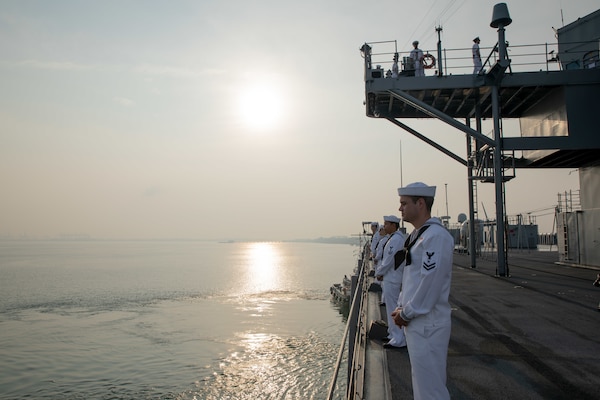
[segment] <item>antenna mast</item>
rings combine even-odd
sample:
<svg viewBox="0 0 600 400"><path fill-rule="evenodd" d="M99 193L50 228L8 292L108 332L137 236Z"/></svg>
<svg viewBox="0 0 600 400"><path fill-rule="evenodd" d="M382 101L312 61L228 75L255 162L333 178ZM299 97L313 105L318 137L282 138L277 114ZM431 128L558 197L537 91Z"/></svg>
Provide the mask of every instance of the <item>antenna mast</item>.
<svg viewBox="0 0 600 400"><path fill-rule="evenodd" d="M402 158L402 150L401 139L399 142L400 167L400 187L404 187L403 182L403 177ZM401 227L404 228L404 220L402 217L401 222Z"/></svg>
<svg viewBox="0 0 600 400"><path fill-rule="evenodd" d="M443 76L442 58L441 37L442 28L440 24L436 29L435 29L438 35L437 51L438 55L438 59L437 63L438 67L438 76Z"/></svg>

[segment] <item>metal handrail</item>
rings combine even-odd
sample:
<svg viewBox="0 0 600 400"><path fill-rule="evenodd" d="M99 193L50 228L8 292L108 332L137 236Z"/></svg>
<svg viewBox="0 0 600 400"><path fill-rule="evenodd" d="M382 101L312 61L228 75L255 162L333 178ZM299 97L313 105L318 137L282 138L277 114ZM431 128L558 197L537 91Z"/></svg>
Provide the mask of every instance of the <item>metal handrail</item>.
<svg viewBox="0 0 600 400"><path fill-rule="evenodd" d="M366 278L367 270L362 268L360 278L357 284L357 293L361 294L359 302L359 307L356 318L356 331L354 335L354 342L352 360L352 369L349 377L348 388L346 395L346 400L357 399L362 399L364 390L364 372L365 358L364 347L366 335L365 327L366 313L365 307L368 290L365 284L367 280ZM362 379L358 379L359 372L363 374Z"/></svg>
<svg viewBox="0 0 600 400"><path fill-rule="evenodd" d="M558 42L550 43L523 44L507 44L508 58L512 59L511 66L513 70L517 69L521 72L534 71L541 69L549 70L552 64L558 71L562 68L560 56ZM444 71L454 71L467 74L472 73L473 66L472 61L471 47L462 48L443 48L443 60L436 61L444 66ZM394 54L398 53L400 61L411 52L407 50L398 52L395 41L381 41L379 42L367 42L368 45L373 45L371 57L371 65L379 65L385 70L392 66ZM560 42L560 46L571 46L568 50L564 50L565 54L579 54L583 56L589 49L581 47L599 41L595 39L590 41L572 42ZM495 62L497 45L489 47L485 46L480 47L482 53L490 50L490 54L484 65ZM434 53L438 50L423 48L424 53Z"/></svg>
<svg viewBox="0 0 600 400"><path fill-rule="evenodd" d="M358 274L359 278L353 298L343 336L335 366L331 382L328 391L327 400L332 400L335 390L340 367L343 359L344 351L350 328L350 325L353 320L351 317L355 312L358 312L358 310L355 311L358 303L358 299L359 293L363 291L358 289L362 287L362 284L365 278L363 273L365 264L364 261L361 266L360 270Z"/></svg>

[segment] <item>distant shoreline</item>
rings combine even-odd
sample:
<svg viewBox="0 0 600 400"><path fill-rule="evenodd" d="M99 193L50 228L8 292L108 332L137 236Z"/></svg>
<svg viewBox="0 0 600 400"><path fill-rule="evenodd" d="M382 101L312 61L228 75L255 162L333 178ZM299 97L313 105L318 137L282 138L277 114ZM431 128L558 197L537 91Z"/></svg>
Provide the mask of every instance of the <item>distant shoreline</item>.
<svg viewBox="0 0 600 400"><path fill-rule="evenodd" d="M97 242L102 241L106 242L115 241L180 241L217 242L225 244L256 242L296 242L311 243L338 244L359 245L359 238L350 236L328 237L321 237L313 239L298 239L280 240L258 239L251 240L245 239L241 239L237 240L233 239L205 239L183 238L105 238L83 237L21 237L1 236L0 242L40 242L44 241L57 242Z"/></svg>

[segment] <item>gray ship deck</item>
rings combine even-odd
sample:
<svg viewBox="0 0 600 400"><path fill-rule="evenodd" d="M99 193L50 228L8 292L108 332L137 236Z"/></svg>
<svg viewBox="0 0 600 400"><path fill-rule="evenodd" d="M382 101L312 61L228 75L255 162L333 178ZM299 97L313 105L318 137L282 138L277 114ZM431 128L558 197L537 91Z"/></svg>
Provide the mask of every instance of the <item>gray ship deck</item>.
<svg viewBox="0 0 600 400"><path fill-rule="evenodd" d="M477 269L470 269L468 255L455 254L452 287L450 300L453 307L452 328L448 360L448 387L452 399L597 399L600 373L600 313L598 309L600 289L591 285L599 270L578 268L557 264L558 256L556 252L546 252L521 250L508 253L509 277L495 277L496 262L478 259ZM409 357L406 350L385 350L379 341L367 339L365 398L394 399L412 398ZM384 311L377 306L379 293L369 293L369 319L384 319Z"/></svg>

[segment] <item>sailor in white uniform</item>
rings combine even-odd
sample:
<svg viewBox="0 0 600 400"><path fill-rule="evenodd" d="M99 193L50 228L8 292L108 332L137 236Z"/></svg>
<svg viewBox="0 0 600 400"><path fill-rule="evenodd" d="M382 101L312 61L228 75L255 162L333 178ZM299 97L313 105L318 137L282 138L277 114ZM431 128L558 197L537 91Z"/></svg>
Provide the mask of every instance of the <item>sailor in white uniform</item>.
<svg viewBox="0 0 600 400"><path fill-rule="evenodd" d="M474 43L472 47L472 52L474 68L473 74L477 75L482 69L482 63L479 44L480 43L480 39L481 38L477 37L473 39Z"/></svg>
<svg viewBox="0 0 600 400"><path fill-rule="evenodd" d="M375 250L380 238L380 232L379 234L380 228L379 223L374 221L375 222L371 222L371 226L372 236L370 248L371 253L371 257L372 259L375 255Z"/></svg>
<svg viewBox="0 0 600 400"><path fill-rule="evenodd" d="M401 289L403 273L402 266L396 267L395 262L395 256L398 251L402 249L405 239L403 234L398 229L400 224L400 220L397 216L391 215L389 216L384 216L384 225L386 233L390 235L383 249L383 257L376 269L375 274L378 280L383 280L383 299L385 303L388 325L388 332L389 342L383 346L389 348L398 348L407 346L402 327L395 324L391 314L397 307Z"/></svg>
<svg viewBox="0 0 600 400"><path fill-rule="evenodd" d="M401 306L392 313L395 324L404 326L412 373L412 381L414 400L439 400L450 399L446 384L446 371L448 348L451 330L451 311L449 300L454 242L453 238L437 218L431 218L431 208L435 194L435 186L428 186L421 182L417 182L398 189L400 197L400 209L403 219L411 223L415 228L404 245L407 249L404 269L402 293L400 302Z"/></svg>
<svg viewBox="0 0 600 400"><path fill-rule="evenodd" d="M392 73L391 77L394 78L398 78L399 76L399 67L398 65L399 55L397 52L394 54L392 68Z"/></svg>
<svg viewBox="0 0 600 400"><path fill-rule="evenodd" d="M385 245L389 239L390 235L386 233L384 225L380 225L379 235L379 239L375 251L375 255L373 259L373 269L374 273L381 262L383 258L383 253ZM382 303L381 301L380 305L385 304L384 298L385 294L383 284L382 286L382 281L376 279L374 282L375 283L380 285L382 290L381 295Z"/></svg>
<svg viewBox="0 0 600 400"><path fill-rule="evenodd" d="M424 69L423 60L424 56L422 50L418 48L419 42L415 40L412 44L414 48L410 51L409 57L413 60L414 64L415 73L414 77L421 77L425 76L424 73Z"/></svg>

